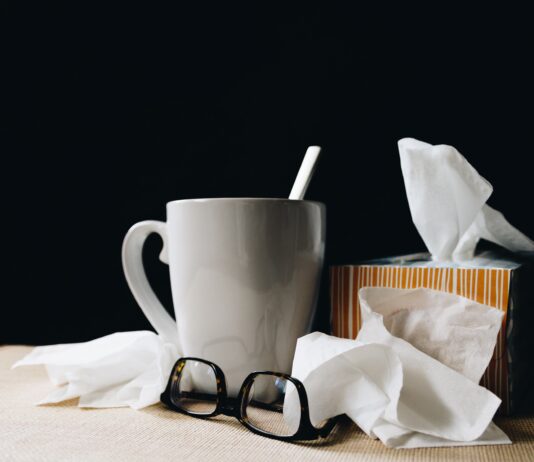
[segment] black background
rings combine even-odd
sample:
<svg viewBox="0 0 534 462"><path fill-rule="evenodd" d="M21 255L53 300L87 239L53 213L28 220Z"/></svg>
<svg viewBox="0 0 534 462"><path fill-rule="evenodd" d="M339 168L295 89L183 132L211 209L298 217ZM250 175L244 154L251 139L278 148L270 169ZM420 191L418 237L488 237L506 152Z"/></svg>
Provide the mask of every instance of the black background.
<svg viewBox="0 0 534 462"><path fill-rule="evenodd" d="M4 267L0 343L47 343L83 341L116 331L150 328L125 284L120 261L121 240L131 224L144 219L165 219L165 202L180 198L239 196L287 197L307 145L320 144L325 150L307 196L328 204L327 264L419 251L425 249L410 219L395 141L406 136L456 146L495 189L489 202L526 234L534 237L532 169L533 96L532 29L527 13L513 6L483 6L474 11L442 5L394 8L378 2L374 7L337 7L331 2L303 6L248 2L248 6L185 1L170 7L147 1L143 6L47 1L34 3L9 2L2 5L3 65L1 140ZM165 305L171 307L167 268L156 260L160 242L151 236L144 250L150 279ZM326 278L323 283L317 328L327 329L328 300Z"/></svg>

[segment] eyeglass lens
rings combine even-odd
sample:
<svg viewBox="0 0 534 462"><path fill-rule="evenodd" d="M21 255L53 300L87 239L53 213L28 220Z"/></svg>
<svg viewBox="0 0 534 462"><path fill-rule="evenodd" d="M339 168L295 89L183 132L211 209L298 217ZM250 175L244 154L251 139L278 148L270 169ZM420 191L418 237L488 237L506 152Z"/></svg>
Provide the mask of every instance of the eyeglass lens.
<svg viewBox="0 0 534 462"><path fill-rule="evenodd" d="M216 410L218 402L217 391L217 382L214 370L210 365L196 360L186 360L180 373L179 368L174 372L171 389L171 400L174 405L190 413L198 415L207 415L211 414Z"/></svg>
<svg viewBox="0 0 534 462"><path fill-rule="evenodd" d="M299 427L301 413L300 408L300 399L295 385L290 381L284 378L268 374L261 374L256 376L253 382L243 400L243 413L247 417L250 424L258 429L271 434L279 436L291 436L295 434Z"/></svg>

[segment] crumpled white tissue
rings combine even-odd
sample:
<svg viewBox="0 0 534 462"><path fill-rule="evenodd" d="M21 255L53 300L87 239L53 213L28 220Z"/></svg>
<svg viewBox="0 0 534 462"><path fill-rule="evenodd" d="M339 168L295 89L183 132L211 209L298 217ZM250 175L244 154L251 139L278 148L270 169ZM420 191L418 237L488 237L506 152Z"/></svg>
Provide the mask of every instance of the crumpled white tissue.
<svg viewBox="0 0 534 462"><path fill-rule="evenodd" d="M176 345L165 342L155 333L148 331L136 331L116 333L88 342L37 347L25 357L12 366L45 365L50 379L54 384L61 386L36 404L56 403L79 397L79 406L95 408L118 407L129 407L139 409L157 403L164 389L174 363L180 356Z"/></svg>
<svg viewBox="0 0 534 462"><path fill-rule="evenodd" d="M486 202L493 191L491 184L480 175L454 147L446 145L433 145L410 138L405 138L398 141L402 172L412 219L428 250L436 260L443 261L472 259L479 238L491 241L514 252L534 251L534 242L510 224L501 213L488 206Z"/></svg>
<svg viewBox="0 0 534 462"><path fill-rule="evenodd" d="M299 339L294 359L292 375L303 382L309 398L311 419L314 424L337 415L346 414L368 435L379 438L386 446L400 448L494 444L510 443L509 438L491 421L502 400L478 383L491 358L503 316L501 311L452 294L426 289L361 288L359 293L362 312L363 325L356 340L342 339L315 332ZM292 405L296 395L287 394L284 415L290 425L298 414Z"/></svg>
<svg viewBox="0 0 534 462"><path fill-rule="evenodd" d="M477 385L491 357L503 316L501 311L452 294L426 289L363 288L359 291L363 324L356 340L342 339L314 332L298 340L292 374L303 382L308 393L312 424L345 413L371 437L376 437L389 447L401 448L511 443L509 439L491 420L501 400L484 388ZM175 361L181 355L177 347L149 331L117 333L83 343L38 347L12 367L31 365L45 365L51 381L60 387L37 404L55 403L79 397L79 407L130 407L138 409L157 403ZM298 416L295 395L287 394L284 414L290 425Z"/></svg>

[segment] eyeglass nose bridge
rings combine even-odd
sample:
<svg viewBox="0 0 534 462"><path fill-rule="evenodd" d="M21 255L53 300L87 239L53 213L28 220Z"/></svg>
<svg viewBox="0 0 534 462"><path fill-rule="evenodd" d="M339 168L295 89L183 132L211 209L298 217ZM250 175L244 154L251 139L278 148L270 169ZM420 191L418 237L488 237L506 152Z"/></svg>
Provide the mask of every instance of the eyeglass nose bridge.
<svg viewBox="0 0 534 462"><path fill-rule="evenodd" d="M241 400L238 398L226 397L219 406L218 413L231 417L235 417L239 419L241 412L240 408L241 406Z"/></svg>

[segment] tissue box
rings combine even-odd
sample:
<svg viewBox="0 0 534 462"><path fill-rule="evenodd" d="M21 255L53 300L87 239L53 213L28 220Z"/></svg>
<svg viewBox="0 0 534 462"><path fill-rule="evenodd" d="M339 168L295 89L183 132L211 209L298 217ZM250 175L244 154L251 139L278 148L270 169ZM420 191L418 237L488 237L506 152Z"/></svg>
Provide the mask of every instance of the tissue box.
<svg viewBox="0 0 534 462"><path fill-rule="evenodd" d="M492 359L481 381L481 385L489 389L503 400L499 412L506 415L528 412L534 410L534 308L534 265L532 259L497 251L485 251L465 264L439 263L431 260L429 254L417 254L373 260L352 265L331 266L330 270L331 320L332 334L339 337L355 339L361 325L361 315L357 290L365 286L377 287L410 288L424 287L453 293L502 310L505 314Z"/></svg>

